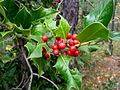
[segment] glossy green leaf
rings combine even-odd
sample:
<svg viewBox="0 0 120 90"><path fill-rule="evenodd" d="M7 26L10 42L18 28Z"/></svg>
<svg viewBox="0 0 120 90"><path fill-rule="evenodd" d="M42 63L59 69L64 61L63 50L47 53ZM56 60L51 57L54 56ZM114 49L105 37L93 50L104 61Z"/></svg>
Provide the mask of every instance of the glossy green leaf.
<svg viewBox="0 0 120 90"><path fill-rule="evenodd" d="M70 62L72 58L68 56L62 55L60 55L57 60L57 62L54 67L56 67L56 68L64 78L67 83L67 90L71 90L71 88L77 88L75 89L80 90L81 88L82 80L82 76L78 70L77 69L71 70L69 67L69 62Z"/></svg>
<svg viewBox="0 0 120 90"><path fill-rule="evenodd" d="M28 55L29 55L34 51L35 47L35 45L30 42L26 42L28 43L24 46L26 47L28 51Z"/></svg>
<svg viewBox="0 0 120 90"><path fill-rule="evenodd" d="M97 4L95 8L93 8L93 10L85 17L84 26L88 26L90 24L94 22L101 22L103 25L107 26L109 23L112 17L113 10L114 6L114 4L113 0L101 0L98 5Z"/></svg>
<svg viewBox="0 0 120 90"><path fill-rule="evenodd" d="M48 54L50 54L49 50L50 50L48 46L47 47L46 43L40 43L40 45L39 43L33 51L28 58L38 58L42 57L42 47L44 47L47 51Z"/></svg>
<svg viewBox="0 0 120 90"><path fill-rule="evenodd" d="M14 33L15 32L19 34L22 34L26 36L29 36L31 31L30 29L24 29L21 27L19 27L15 25L13 25L14 29Z"/></svg>
<svg viewBox="0 0 120 90"><path fill-rule="evenodd" d="M0 4L0 14L3 15L4 19L3 22L5 20L6 16L5 12L2 6Z"/></svg>
<svg viewBox="0 0 120 90"><path fill-rule="evenodd" d="M59 12L60 11L55 11L57 10L50 8L48 9L46 8L41 7L37 9L31 11L32 19L32 21L37 21L41 19L50 19L51 17L51 19L56 17L56 16Z"/></svg>
<svg viewBox="0 0 120 90"><path fill-rule="evenodd" d="M2 36L3 37L8 34L12 33L14 31L8 31L4 32L0 32L0 33Z"/></svg>
<svg viewBox="0 0 120 90"><path fill-rule="evenodd" d="M56 34L56 36L62 37L60 38L66 39L67 36L69 32L71 27L70 26L67 21L68 20L66 20L61 16L60 24L59 25L57 29L55 31L54 29L54 33Z"/></svg>
<svg viewBox="0 0 120 90"><path fill-rule="evenodd" d="M113 40L114 41L120 41L120 32L110 32L109 34L109 38Z"/></svg>
<svg viewBox="0 0 120 90"><path fill-rule="evenodd" d="M15 19L15 23L20 26L21 24L24 29L28 29L31 25L31 15L29 11L28 12L27 8L24 7L20 10L19 11L16 16Z"/></svg>
<svg viewBox="0 0 120 90"><path fill-rule="evenodd" d="M89 53L97 50L101 48L97 45L90 46L86 45L85 45L80 47L77 49L81 51L81 52L89 54Z"/></svg>
<svg viewBox="0 0 120 90"><path fill-rule="evenodd" d="M16 15L19 10L19 7L15 4L14 0L4 0L1 4L5 9L6 11L6 15L8 19L10 19L11 22L13 22L13 19Z"/></svg>
<svg viewBox="0 0 120 90"><path fill-rule="evenodd" d="M52 31L57 28L56 23L57 22L52 19L46 19L44 22L44 23L49 30Z"/></svg>
<svg viewBox="0 0 120 90"><path fill-rule="evenodd" d="M108 39L108 34L109 32L107 28L102 24L98 22L94 22L96 23L93 23L88 26L79 33L77 37L78 39L81 43L86 42L97 39L98 38Z"/></svg>

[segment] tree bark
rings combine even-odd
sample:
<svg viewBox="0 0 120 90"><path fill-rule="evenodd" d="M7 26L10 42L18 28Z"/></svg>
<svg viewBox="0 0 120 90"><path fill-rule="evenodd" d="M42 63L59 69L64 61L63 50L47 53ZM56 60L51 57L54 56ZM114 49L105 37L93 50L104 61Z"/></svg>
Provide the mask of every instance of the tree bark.
<svg viewBox="0 0 120 90"><path fill-rule="evenodd" d="M79 9L79 0L63 0L63 4L61 5L63 5L62 14L65 19L67 19L68 23L72 26L71 31L71 33L75 33L76 32L76 28L78 23L78 19Z"/></svg>

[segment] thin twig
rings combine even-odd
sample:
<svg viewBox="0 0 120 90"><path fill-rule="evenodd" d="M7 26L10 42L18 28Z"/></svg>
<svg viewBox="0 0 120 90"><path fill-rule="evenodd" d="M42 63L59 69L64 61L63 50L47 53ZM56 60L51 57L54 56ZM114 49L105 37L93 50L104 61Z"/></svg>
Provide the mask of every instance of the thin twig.
<svg viewBox="0 0 120 90"><path fill-rule="evenodd" d="M24 54L24 50L25 49L21 48L23 53L23 55L29 68L31 74L30 78L29 87L28 85L28 90L31 90L31 86L33 77L33 72L30 64L27 58L26 57L25 52Z"/></svg>
<svg viewBox="0 0 120 90"><path fill-rule="evenodd" d="M53 85L54 85L57 90L60 90L54 82L47 78L43 76L40 76L42 78L46 80L52 84ZM39 76L38 74L34 73L33 74L33 75L38 76Z"/></svg>
<svg viewBox="0 0 120 90"><path fill-rule="evenodd" d="M27 86L28 81L29 83L30 76L28 79L22 87L22 90L25 86L26 84Z"/></svg>
<svg viewBox="0 0 120 90"><path fill-rule="evenodd" d="M25 71L24 73L23 71L22 79L20 83L16 88L19 88L23 82L24 78Z"/></svg>

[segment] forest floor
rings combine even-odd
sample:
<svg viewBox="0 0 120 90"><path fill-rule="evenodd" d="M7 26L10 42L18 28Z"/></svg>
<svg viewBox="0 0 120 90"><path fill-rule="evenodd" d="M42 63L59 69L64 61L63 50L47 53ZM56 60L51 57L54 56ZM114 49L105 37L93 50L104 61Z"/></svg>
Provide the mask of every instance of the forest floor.
<svg viewBox="0 0 120 90"><path fill-rule="evenodd" d="M120 58L118 49L117 48L115 52L115 49L114 51L116 55L111 56L107 56L104 54L103 56L103 54L96 57L100 57L101 58L96 58L98 59L94 61L92 68L87 68L89 67L84 68L84 70L82 72L84 76L83 79L83 87L85 87L84 90L120 90ZM95 54L96 56L96 53Z"/></svg>

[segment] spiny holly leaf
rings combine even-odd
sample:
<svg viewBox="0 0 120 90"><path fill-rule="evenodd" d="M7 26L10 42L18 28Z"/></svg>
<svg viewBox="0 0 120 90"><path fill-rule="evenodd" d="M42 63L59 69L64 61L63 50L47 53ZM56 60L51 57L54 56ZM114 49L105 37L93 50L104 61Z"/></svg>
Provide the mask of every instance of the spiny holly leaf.
<svg viewBox="0 0 120 90"><path fill-rule="evenodd" d="M0 14L3 15L4 18L3 21L5 20L6 16L5 12L2 6L0 4Z"/></svg>
<svg viewBox="0 0 120 90"><path fill-rule="evenodd" d="M61 18L60 23L58 27L54 32L56 35L57 36L62 37L60 38L66 39L66 35L67 36L69 32L71 27L70 26L67 21L68 20L65 20L61 15Z"/></svg>
<svg viewBox="0 0 120 90"><path fill-rule="evenodd" d="M55 18L56 16L56 15L60 12L56 10L51 8L48 9L46 8L41 7L37 9L31 11L32 19L32 21L39 21L41 19L46 19Z"/></svg>
<svg viewBox="0 0 120 90"><path fill-rule="evenodd" d="M18 32L16 33L24 35L27 36L29 36L31 31L30 29L24 29L21 27L19 27L15 25L13 25L14 29L14 32Z"/></svg>
<svg viewBox="0 0 120 90"><path fill-rule="evenodd" d="M47 60L43 58L36 59L38 58L32 58L33 61L38 70L39 78L43 73L44 75L44 68L46 65L50 60Z"/></svg>
<svg viewBox="0 0 120 90"><path fill-rule="evenodd" d="M86 42L97 39L98 38L108 39L108 34L109 32L107 28L102 24L98 22L94 22L96 23L93 23L88 26L84 29L78 34L77 38L81 43Z"/></svg>
<svg viewBox="0 0 120 90"><path fill-rule="evenodd" d="M113 40L114 41L120 41L120 32L110 32L109 34L109 38Z"/></svg>
<svg viewBox="0 0 120 90"><path fill-rule="evenodd" d="M97 50L101 48L97 45L90 46L86 45L85 45L78 48L78 50L80 50L82 52L89 54L89 53Z"/></svg>
<svg viewBox="0 0 120 90"><path fill-rule="evenodd" d="M4 32L0 32L0 33L2 36L3 37L8 34L12 33L14 31L8 31Z"/></svg>
<svg viewBox="0 0 120 90"><path fill-rule="evenodd" d="M16 15L19 10L19 7L15 4L14 0L5 0L0 4L5 8L7 17L12 23L13 21L13 19Z"/></svg>
<svg viewBox="0 0 120 90"><path fill-rule="evenodd" d="M71 61L71 57L63 55L60 55L57 60L57 62L54 67L57 67L55 68L59 71L57 72L60 72L61 76L62 74L64 78L67 83L67 90L71 90L71 88L76 88L78 90L82 89L81 88L82 80L82 76L78 70L77 69L73 70L72 71L69 67L69 62Z"/></svg>
<svg viewBox="0 0 120 90"><path fill-rule="evenodd" d="M107 26L109 23L112 17L113 10L114 6L114 4L113 0L101 0L99 4L95 6L97 7L93 8L93 10L85 17L84 26L88 26L90 24L94 22L100 22L104 25Z"/></svg>
<svg viewBox="0 0 120 90"><path fill-rule="evenodd" d="M57 28L56 23L57 22L52 19L46 19L44 22L44 23L49 30L52 31Z"/></svg>
<svg viewBox="0 0 120 90"><path fill-rule="evenodd" d="M50 54L50 50L48 46L47 47L46 43L41 43L36 46L36 47L33 51L28 58L38 58L42 57L42 48L43 46L46 50L48 54Z"/></svg>
<svg viewBox="0 0 120 90"><path fill-rule="evenodd" d="M19 11L16 16L15 19L15 23L20 26L21 24L24 29L28 29L31 25L31 15L29 11L28 12L27 8L24 7L20 10Z"/></svg>
<svg viewBox="0 0 120 90"><path fill-rule="evenodd" d="M29 55L34 51L35 47L35 45L30 42L26 42L28 43L24 46L26 47L28 51L28 55Z"/></svg>

